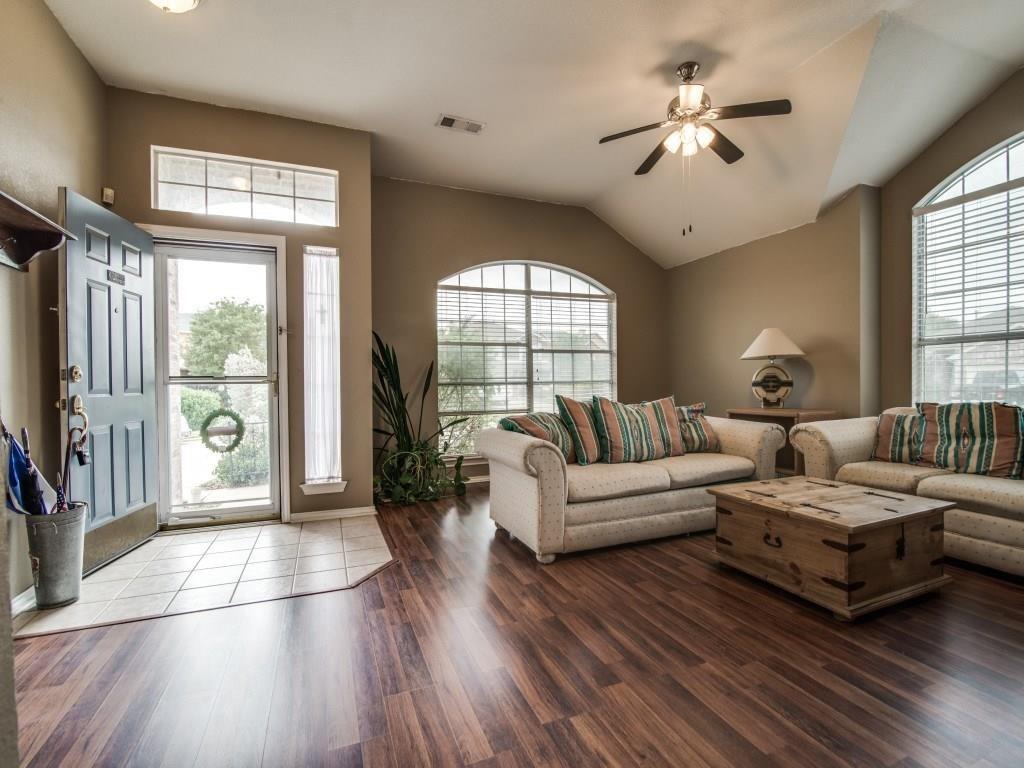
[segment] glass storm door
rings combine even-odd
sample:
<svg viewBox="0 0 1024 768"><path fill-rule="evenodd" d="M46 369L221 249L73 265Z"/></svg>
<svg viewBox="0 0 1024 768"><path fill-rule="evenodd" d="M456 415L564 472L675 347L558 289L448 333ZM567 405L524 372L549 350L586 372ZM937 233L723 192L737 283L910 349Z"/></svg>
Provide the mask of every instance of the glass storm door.
<svg viewBox="0 0 1024 768"><path fill-rule="evenodd" d="M164 512L168 523L258 515L280 516L278 436L276 252L271 249L160 244L156 248L164 269L163 291L165 306L164 397L166 420L164 480L168 502Z"/></svg>

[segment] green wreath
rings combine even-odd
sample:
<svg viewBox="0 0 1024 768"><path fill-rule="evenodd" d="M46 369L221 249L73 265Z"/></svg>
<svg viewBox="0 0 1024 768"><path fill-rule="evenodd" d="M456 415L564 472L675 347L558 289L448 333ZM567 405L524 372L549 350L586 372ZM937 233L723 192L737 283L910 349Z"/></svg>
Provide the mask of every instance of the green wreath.
<svg viewBox="0 0 1024 768"><path fill-rule="evenodd" d="M230 453L236 449L244 437L245 433L245 423L238 413L230 409L222 408L213 411L207 415L200 428L200 435L203 443L210 451L220 453ZM234 437L231 442L224 446L214 443L209 433L210 426L215 419L221 417L225 417L234 421L236 426Z"/></svg>

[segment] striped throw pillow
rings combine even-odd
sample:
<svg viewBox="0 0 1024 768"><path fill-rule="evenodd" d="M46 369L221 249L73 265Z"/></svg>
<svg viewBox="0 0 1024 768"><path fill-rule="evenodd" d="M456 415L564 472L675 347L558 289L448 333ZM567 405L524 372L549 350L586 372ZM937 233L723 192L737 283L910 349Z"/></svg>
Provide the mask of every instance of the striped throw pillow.
<svg viewBox="0 0 1024 768"><path fill-rule="evenodd" d="M500 428L538 438L553 443L565 457L567 463L576 463L575 451L572 439L568 430L558 414L538 412L519 416L510 416L502 418L499 422Z"/></svg>
<svg viewBox="0 0 1024 768"><path fill-rule="evenodd" d="M588 465L601 461L601 448L597 435L592 404L575 400L561 395L556 395L556 402L561 420L569 432L574 446L577 464Z"/></svg>
<svg viewBox="0 0 1024 768"><path fill-rule="evenodd" d="M913 414L882 413L879 418L873 455L873 460L895 463L915 463L920 455L920 429L923 417Z"/></svg>
<svg viewBox="0 0 1024 768"><path fill-rule="evenodd" d="M714 430L703 414L707 405L703 402L692 405L677 407L677 413L684 445L686 452L720 452L720 442Z"/></svg>
<svg viewBox="0 0 1024 768"><path fill-rule="evenodd" d="M916 407L923 420L920 457L918 463L925 466L955 470L957 464L959 425L959 404L918 403Z"/></svg>
<svg viewBox="0 0 1024 768"><path fill-rule="evenodd" d="M1019 472L1018 458L1020 454L1022 440L1020 410L1014 406L992 402L971 402L960 404L959 429L959 453L956 472L1008 478Z"/></svg>
<svg viewBox="0 0 1024 768"><path fill-rule="evenodd" d="M641 462L683 454L683 448L673 398L669 397L656 401L637 404L624 404L602 397L595 396L593 403L594 418L602 453L602 460L607 463Z"/></svg>
<svg viewBox="0 0 1024 768"><path fill-rule="evenodd" d="M665 456L677 456L685 454L686 448L682 438L678 415L673 395L642 404L647 410L649 420L652 420L652 428L659 432Z"/></svg>
<svg viewBox="0 0 1024 768"><path fill-rule="evenodd" d="M1022 438L1023 431L1019 407L993 402L966 402L945 404L919 403L917 407L924 419L924 426L920 464L950 469L957 472L1002 477L1019 477L1021 472Z"/></svg>
<svg viewBox="0 0 1024 768"><path fill-rule="evenodd" d="M1018 428L1022 436L1015 459L1013 472L1011 477L1015 479L1020 479L1024 478L1024 407L1017 406L1018 418Z"/></svg>

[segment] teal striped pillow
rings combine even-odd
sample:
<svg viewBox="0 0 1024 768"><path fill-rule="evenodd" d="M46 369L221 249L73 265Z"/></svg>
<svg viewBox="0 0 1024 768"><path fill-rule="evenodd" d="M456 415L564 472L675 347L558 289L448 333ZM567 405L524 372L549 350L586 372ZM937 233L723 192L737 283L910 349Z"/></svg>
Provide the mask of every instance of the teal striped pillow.
<svg viewBox="0 0 1024 768"><path fill-rule="evenodd" d="M571 436L567 428L558 414L538 412L519 416L510 416L502 418L499 422L499 427L506 430L528 435L553 443L565 457L567 463L576 463L576 454Z"/></svg>
<svg viewBox="0 0 1024 768"><path fill-rule="evenodd" d="M905 414L883 413L879 418L876 430L876 439L872 456L873 460L894 463L916 463L920 455L920 436L923 419L919 415Z"/></svg>
<svg viewBox="0 0 1024 768"><path fill-rule="evenodd" d="M721 452L720 443L716 433L704 415L706 404L703 402L687 406L679 406L677 410L683 442L686 452Z"/></svg>
<svg viewBox="0 0 1024 768"><path fill-rule="evenodd" d="M594 395L593 402L593 410L596 429L601 448L602 460L607 463L641 462L659 458L654 434L641 406L624 404Z"/></svg>

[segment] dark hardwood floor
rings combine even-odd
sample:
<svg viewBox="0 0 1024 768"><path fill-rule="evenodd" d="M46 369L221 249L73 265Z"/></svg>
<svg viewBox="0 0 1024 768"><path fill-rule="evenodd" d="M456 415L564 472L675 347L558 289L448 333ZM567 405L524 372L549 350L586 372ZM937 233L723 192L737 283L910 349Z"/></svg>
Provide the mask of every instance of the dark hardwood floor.
<svg viewBox="0 0 1024 768"><path fill-rule="evenodd" d="M1019 583L953 567L954 583L943 591L851 625L838 623L825 612L713 563L710 536L681 538L559 558L553 566L539 566L527 550L495 531L487 516L487 494L477 490L464 500L380 511L399 562L356 589L23 640L15 644L22 758L31 766L394 766L817 766L1024 766L1024 590Z"/></svg>

